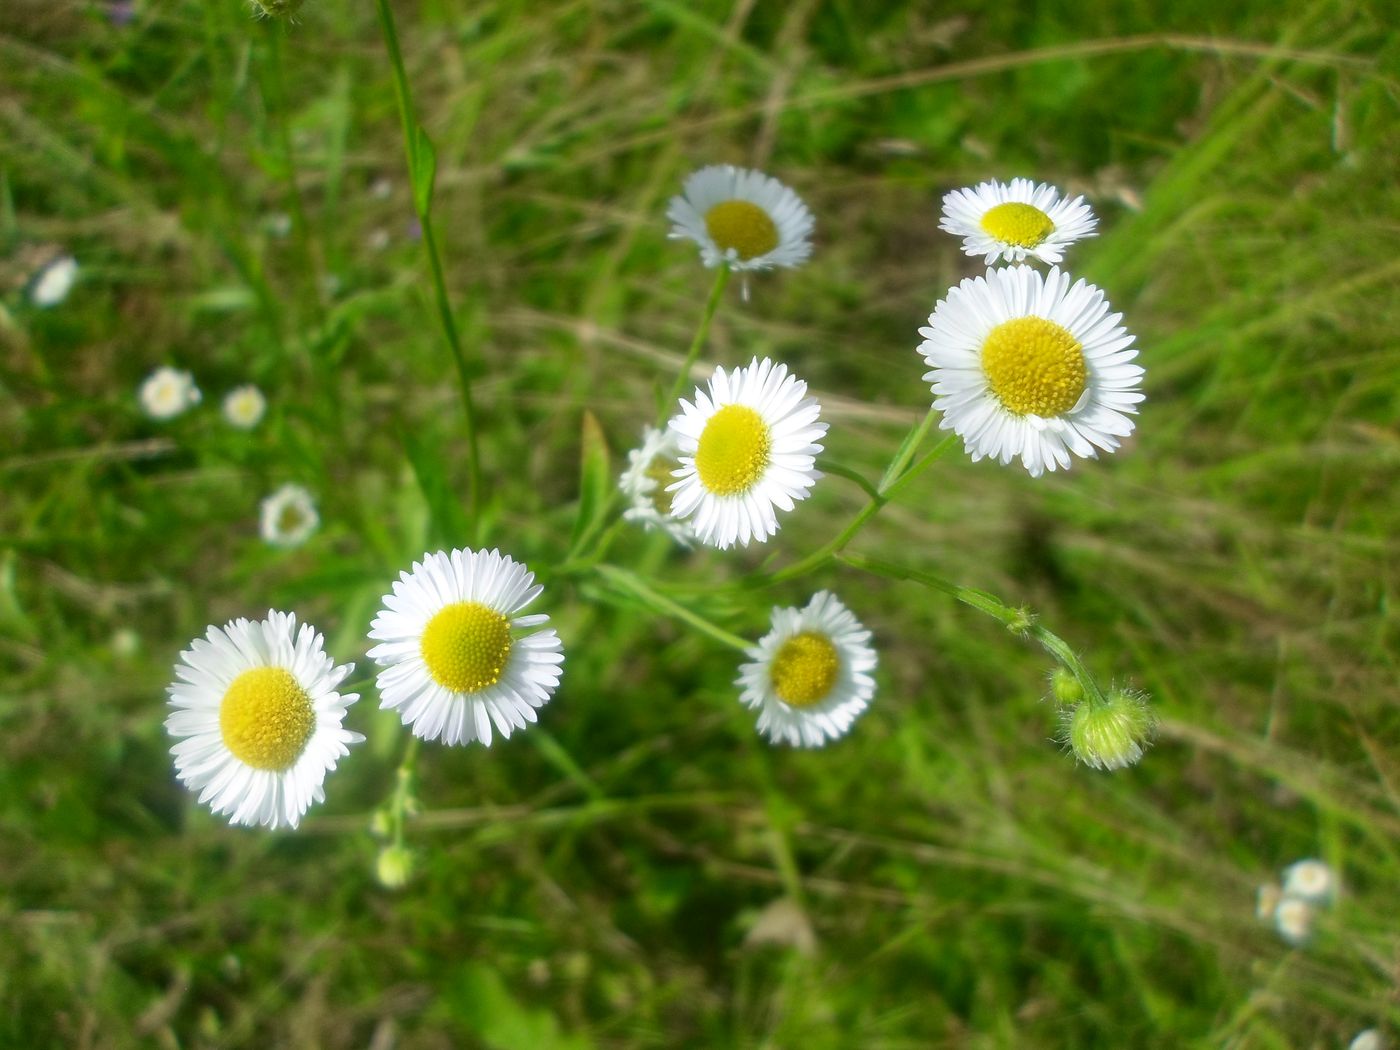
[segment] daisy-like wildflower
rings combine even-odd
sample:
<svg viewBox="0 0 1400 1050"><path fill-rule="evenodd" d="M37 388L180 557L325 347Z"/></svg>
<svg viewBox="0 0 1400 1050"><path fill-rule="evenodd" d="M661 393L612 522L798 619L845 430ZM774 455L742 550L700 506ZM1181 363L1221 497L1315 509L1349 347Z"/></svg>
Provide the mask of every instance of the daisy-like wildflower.
<svg viewBox="0 0 1400 1050"><path fill-rule="evenodd" d="M1380 1032L1372 1027L1358 1033L1348 1045L1348 1050L1385 1050L1387 1044Z"/></svg>
<svg viewBox="0 0 1400 1050"><path fill-rule="evenodd" d="M202 396L190 373L163 365L154 371L142 382L138 392L138 397L144 412L153 419L163 421L177 417L201 401Z"/></svg>
<svg viewBox="0 0 1400 1050"><path fill-rule="evenodd" d="M222 409L224 417L229 424L240 429L251 429L257 426L265 414L267 404L266 399L258 387L250 384L236 387L224 399Z"/></svg>
<svg viewBox="0 0 1400 1050"><path fill-rule="evenodd" d="M323 778L363 735L342 728L343 717L359 695L337 691L354 665L338 665L324 652L322 635L307 623L298 628L295 615L270 610L265 621L237 619L221 627L210 626L203 638L194 640L175 668L176 681L169 689L171 712L164 725L177 742L171 749L179 778L219 815L227 815L234 824L295 827L312 802L324 801Z"/></svg>
<svg viewBox="0 0 1400 1050"><path fill-rule="evenodd" d="M1282 898L1282 890L1278 884L1270 882L1259 885L1257 890L1256 899L1256 917L1262 921L1267 921L1273 918L1275 912Z"/></svg>
<svg viewBox="0 0 1400 1050"><path fill-rule="evenodd" d="M1333 869L1323 861L1315 859L1306 859L1295 862L1283 872L1283 894L1308 901L1314 904L1328 904L1336 894L1337 880Z"/></svg>
<svg viewBox="0 0 1400 1050"><path fill-rule="evenodd" d="M46 308L60 304L65 300L76 282L79 268L75 259L70 256L62 256L53 260L41 269L34 279L29 291L31 301L37 306Z"/></svg>
<svg viewBox="0 0 1400 1050"><path fill-rule="evenodd" d="M660 528L681 546L690 547L695 541L695 532L690 523L676 518L672 513L672 495L668 490L679 464L678 440L673 432L648 426L644 430L642 444L629 452L629 464L619 481L619 487L631 504L623 513L624 519L639 524L648 531Z"/></svg>
<svg viewBox="0 0 1400 1050"><path fill-rule="evenodd" d="M305 542L318 528L320 519L311 493L302 486L290 483L282 486L262 501L260 509L260 533L264 541L274 546L290 548L298 546Z"/></svg>
<svg viewBox="0 0 1400 1050"><path fill-rule="evenodd" d="M801 266L811 254L811 235L816 224L810 211L794 191L762 172L725 165L711 165L694 172L686 180L681 194L671 199L667 214L673 225L670 237L690 240L699 245L704 266L713 268L723 263L738 272Z"/></svg>
<svg viewBox="0 0 1400 1050"><path fill-rule="evenodd" d="M543 591L526 567L497 551L457 550L427 554L396 582L372 624L369 637L378 643L368 654L384 668L377 677L382 709L394 709L417 737L453 745L479 740L490 747L493 723L503 738L537 720L536 710L546 704L561 681L562 644L554 629L532 630L548 622L547 614L518 615Z"/></svg>
<svg viewBox="0 0 1400 1050"><path fill-rule="evenodd" d="M1071 454L1094 459L1098 448L1111 453L1135 426L1130 417L1144 397L1139 388L1144 372L1136 363L1133 340L1098 288L1054 268L1046 276L1023 264L964 280L939 301L921 333L920 352L931 369L923 378L932 384L933 406L943 414L939 428L956 432L974 461L986 456L1006 465L1017 457L1032 476L1071 466Z"/></svg>
<svg viewBox="0 0 1400 1050"><path fill-rule="evenodd" d="M1075 241L1095 235L1096 220L1082 196L1066 200L1055 187L1020 178L1007 183L988 181L971 188L954 190L945 195L940 229L963 238L963 251L970 256L981 256L988 267L1001 259L1011 262L1019 262L1029 257L1053 264L1061 261L1065 249Z"/></svg>
<svg viewBox="0 0 1400 1050"><path fill-rule="evenodd" d="M741 690L741 703L760 712L756 729L773 741L803 747L819 747L846 734L858 716L868 707L875 693L876 652L869 644L872 635L834 595L822 590L803 608L774 608L769 633L747 652L752 661L742 665L737 683Z"/></svg>
<svg viewBox="0 0 1400 1050"><path fill-rule="evenodd" d="M1290 944L1302 945L1311 937L1317 909L1311 903L1300 898L1285 896L1278 904L1274 913L1275 928L1281 937Z"/></svg>
<svg viewBox="0 0 1400 1050"><path fill-rule="evenodd" d="M669 429L676 434L680 466L667 490L672 494L672 513L680 519L690 519L700 542L725 549L736 543L762 542L778 530L775 508L786 512L806 496L820 475L814 464L828 425L818 422L820 407L815 398L806 397L807 384L788 373L786 366L755 358L747 367L728 371L718 367L709 382L708 392L697 388L694 405L682 399L680 414L670 420Z"/></svg>

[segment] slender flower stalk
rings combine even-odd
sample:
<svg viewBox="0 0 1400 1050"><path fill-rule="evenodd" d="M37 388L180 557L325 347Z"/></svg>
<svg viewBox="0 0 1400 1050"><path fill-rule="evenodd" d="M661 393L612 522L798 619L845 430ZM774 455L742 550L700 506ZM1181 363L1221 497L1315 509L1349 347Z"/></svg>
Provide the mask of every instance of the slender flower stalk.
<svg viewBox="0 0 1400 1050"><path fill-rule="evenodd" d="M658 417L657 426L664 426L666 418L675 410L676 403L687 388L690 373L705 345L710 327L723 293L732 275L732 269L723 263L717 267L716 277L706 302L702 316L680 370Z"/></svg>

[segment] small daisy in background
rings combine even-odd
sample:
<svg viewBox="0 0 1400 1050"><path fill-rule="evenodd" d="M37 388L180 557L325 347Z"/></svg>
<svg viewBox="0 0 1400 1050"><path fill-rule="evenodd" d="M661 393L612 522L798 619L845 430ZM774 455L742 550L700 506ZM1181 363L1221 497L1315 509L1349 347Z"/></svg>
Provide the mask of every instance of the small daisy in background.
<svg viewBox="0 0 1400 1050"><path fill-rule="evenodd" d="M641 445L628 453L629 464L619 481L619 488L631 504L623 513L624 519L639 524L648 532L659 528L684 548L692 546L696 539L694 527L672 515L672 496L668 489L679 466L679 447L676 435L668 429L662 430L648 426L644 431Z"/></svg>
<svg viewBox="0 0 1400 1050"><path fill-rule="evenodd" d="M1296 862L1284 870L1282 891L1285 896L1295 897L1316 904L1330 904L1334 898L1337 888L1337 878L1332 868L1321 860L1308 858Z"/></svg>
<svg viewBox="0 0 1400 1050"><path fill-rule="evenodd" d="M163 421L177 417L201 402L202 396L190 373L163 365L154 371L143 382L138 391L138 398L143 409L150 418Z"/></svg>
<svg viewBox="0 0 1400 1050"><path fill-rule="evenodd" d="M1294 946L1302 946L1311 938L1318 916L1335 901L1339 891L1339 881L1336 871L1322 860L1308 858L1294 862L1283 870L1281 885L1272 882L1260 887L1256 915L1263 921L1272 920L1276 930L1283 939Z"/></svg>
<svg viewBox="0 0 1400 1050"><path fill-rule="evenodd" d="M354 666L338 665L325 653L321 634L308 624L297 625L295 614L270 611L264 621L237 619L221 627L212 626L180 656L169 691L171 712L164 725L177 742L171 749L179 779L216 813L236 824L294 827L313 803L324 801L323 779L363 736L342 727L344 716L359 695L337 691Z"/></svg>
<svg viewBox="0 0 1400 1050"><path fill-rule="evenodd" d="M920 352L931 370L923 378L932 384L933 407L944 414L939 428L956 432L974 461L989 456L1004 465L1018 457L1031 476L1071 466L1071 455L1095 459L1098 450L1113 452L1133 430L1144 370L1132 362L1138 352L1101 290L1054 267L1046 276L1025 265L989 271L984 277L965 279L938 302L921 334Z"/></svg>
<svg viewBox="0 0 1400 1050"><path fill-rule="evenodd" d="M773 536L778 527L775 509L789 511L806 496L820 475L814 464L828 426L818 421L820 407L816 399L806 396L807 384L788 373L786 366L755 358L746 369L715 369L707 391L697 388L694 405L682 399L679 413L668 425L677 438L680 468L667 490L672 494L672 514L690 520L701 543L724 549Z"/></svg>
<svg viewBox="0 0 1400 1050"><path fill-rule="evenodd" d="M810 211L793 190L762 172L722 164L701 168L686 179L681 194L671 199L667 214L672 223L671 238L691 240L700 247L703 264L710 269L723 263L736 272L800 266L809 258L815 221Z"/></svg>
<svg viewBox="0 0 1400 1050"><path fill-rule="evenodd" d="M815 595L804 608L774 608L769 633L747 652L752 661L741 666L738 681L741 703L760 712L756 729L774 742L804 747L819 747L846 734L858 716L870 705L876 686L873 676L878 657L869 643L872 635L838 599L824 590Z"/></svg>
<svg viewBox="0 0 1400 1050"><path fill-rule="evenodd" d="M1282 888L1276 883L1270 882L1259 885L1256 895L1256 916L1259 920L1267 922L1271 920L1282 898Z"/></svg>
<svg viewBox="0 0 1400 1050"><path fill-rule="evenodd" d="M266 399L258 387L249 384L238 387L228 393L222 404L222 413L226 421L235 428L247 430L255 428L263 418L267 405Z"/></svg>
<svg viewBox="0 0 1400 1050"><path fill-rule="evenodd" d="M1369 1028L1357 1033L1348 1046L1348 1050L1386 1050L1388 1044L1378 1029Z"/></svg>
<svg viewBox="0 0 1400 1050"><path fill-rule="evenodd" d="M303 544L318 528L320 520L312 494L302 486L290 483L282 486L262 501L260 508L260 533L264 541L274 546L292 548Z"/></svg>
<svg viewBox="0 0 1400 1050"><path fill-rule="evenodd" d="M1274 913L1274 922L1276 930L1285 941L1294 946L1300 946L1306 943L1311 937L1316 916L1316 908L1306 900L1284 896L1279 902Z"/></svg>
<svg viewBox="0 0 1400 1050"><path fill-rule="evenodd" d="M494 728L504 737L537 721L536 709L545 706L559 685L564 657L560 638L554 629L540 629L550 618L543 614L519 615L543 590L525 566L497 551L457 550L427 554L396 582L370 627L369 638L379 643L368 653L382 668L377 679L382 709L394 709L417 737L453 745L479 740L489 748Z"/></svg>
<svg viewBox="0 0 1400 1050"><path fill-rule="evenodd" d="M67 298L77 280L79 269L77 262L72 256L63 255L52 260L35 275L29 289L30 300L38 307L47 308L60 304Z"/></svg>
<svg viewBox="0 0 1400 1050"><path fill-rule="evenodd" d="M1000 259L1015 263L1031 257L1052 264L1061 261L1065 249L1075 241L1095 235L1097 221L1081 195L1071 200L1062 198L1057 188L1025 179L1014 179L1009 183L988 181L971 188L954 190L945 195L940 229L963 238L963 250L968 256L981 257L989 267Z"/></svg>

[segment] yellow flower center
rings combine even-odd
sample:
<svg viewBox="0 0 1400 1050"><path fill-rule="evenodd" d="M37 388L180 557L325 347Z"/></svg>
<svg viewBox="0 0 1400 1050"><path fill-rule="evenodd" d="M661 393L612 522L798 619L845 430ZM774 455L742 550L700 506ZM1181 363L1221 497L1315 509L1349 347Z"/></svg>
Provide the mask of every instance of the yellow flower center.
<svg viewBox="0 0 1400 1050"><path fill-rule="evenodd" d="M281 533L291 533L300 527L306 520L300 507L295 504L287 504L280 509L276 522L277 530Z"/></svg>
<svg viewBox="0 0 1400 1050"><path fill-rule="evenodd" d="M512 647L509 618L479 602L459 602L446 606L433 616L424 630L421 641L421 651L429 672L438 684L458 693L474 693L500 682Z"/></svg>
<svg viewBox="0 0 1400 1050"><path fill-rule="evenodd" d="M1017 202L1009 202L994 206L985 213L980 221L983 230L999 241L1023 248L1033 248L1039 246L1055 229L1055 225L1046 213L1031 205Z"/></svg>
<svg viewBox="0 0 1400 1050"><path fill-rule="evenodd" d="M765 210L750 202L741 200L728 200L714 206L706 213L705 222L708 233L720 249L726 253L732 248L741 260L747 261L771 252L778 246L779 236L777 226Z"/></svg>
<svg viewBox="0 0 1400 1050"><path fill-rule="evenodd" d="M771 665L770 678L774 690L780 699L791 706L802 707L818 702L827 696L836 682L840 666L840 658L832 642L824 635L810 631L797 634L788 639L779 647Z"/></svg>
<svg viewBox="0 0 1400 1050"><path fill-rule="evenodd" d="M667 491L668 486L675 482L674 472L679 464L663 456L657 456L650 462L644 475L656 482L656 488L650 493L653 504L657 512L663 516L670 515L672 511L673 493Z"/></svg>
<svg viewBox="0 0 1400 1050"><path fill-rule="evenodd" d="M261 667L242 672L230 685L221 702L219 719L223 741L233 755L247 765L257 769L282 772L290 768L301 754L314 729L315 714L310 697L290 672L282 667Z"/></svg>
<svg viewBox="0 0 1400 1050"><path fill-rule="evenodd" d="M768 465L771 445L770 429L756 410L746 406L731 404L719 409L707 423L700 437L695 459L697 472L702 485L710 492L719 496L732 496L747 492L758 480Z"/></svg>
<svg viewBox="0 0 1400 1050"><path fill-rule="evenodd" d="M988 334L981 351L981 363L993 393L1007 410L1018 415L1058 416L1072 409L1078 402L1087 385L1087 368L1082 346L1069 331L1054 322L1034 316L1014 318L999 325Z"/></svg>

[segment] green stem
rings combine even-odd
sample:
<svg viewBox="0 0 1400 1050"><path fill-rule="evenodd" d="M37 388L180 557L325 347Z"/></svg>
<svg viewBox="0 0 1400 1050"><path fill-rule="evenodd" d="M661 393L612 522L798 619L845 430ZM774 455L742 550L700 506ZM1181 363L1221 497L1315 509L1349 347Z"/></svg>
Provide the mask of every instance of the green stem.
<svg viewBox="0 0 1400 1050"><path fill-rule="evenodd" d="M935 574L860 555L841 554L839 560L854 568L895 580L915 582L948 595L998 620L1017 633L1032 637L1051 655L1074 675L1084 689L1086 700L1095 707L1105 702L1097 683L1072 648L1060 637L1038 623L1026 610L1011 607L996 596L988 592L955 584Z"/></svg>
<svg viewBox="0 0 1400 1050"><path fill-rule="evenodd" d="M903 441L881 479L878 487L881 492L885 492L900 476L906 465L918 449L931 427L935 417L935 410L931 407L924 417L910 432Z"/></svg>
<svg viewBox="0 0 1400 1050"><path fill-rule="evenodd" d="M376 0L381 27L393 70L395 90L405 143L406 155L413 188L414 207L422 230L422 239L429 262L439 321L455 363L466 426L471 528L479 533L482 486L475 411L472 393L471 376L448 296L441 257L431 217L431 194L420 192L420 179L432 177L420 169L424 161L418 144L420 135L425 142L427 137L418 126L393 16L389 0Z"/></svg>
<svg viewBox="0 0 1400 1050"><path fill-rule="evenodd" d="M689 379L689 375L705 344L711 324L724 290L733 272L723 262L719 267L699 324L677 377L673 385L667 402L662 406L657 425L664 425L665 419L675 410L675 406L685 389Z"/></svg>
<svg viewBox="0 0 1400 1050"><path fill-rule="evenodd" d="M411 796L414 772L419 745L419 738L411 733L402 759L397 771L395 788L391 803L392 817L392 837L394 847L402 848L406 813Z"/></svg>
<svg viewBox="0 0 1400 1050"><path fill-rule="evenodd" d="M639 599L657 612L689 624L717 641L741 652L747 652L751 645L748 641L722 628L696 613L654 590L632 572L612 565L600 564L594 569L600 576Z"/></svg>
<svg viewBox="0 0 1400 1050"><path fill-rule="evenodd" d="M305 266L305 281L311 292L311 299L319 318L323 312L320 262L314 248L303 200L296 174L295 154L290 134L283 58L286 23L277 21L270 26L270 60L268 64L268 81L272 97L269 101L270 116L277 136L283 177L285 182L294 235Z"/></svg>

